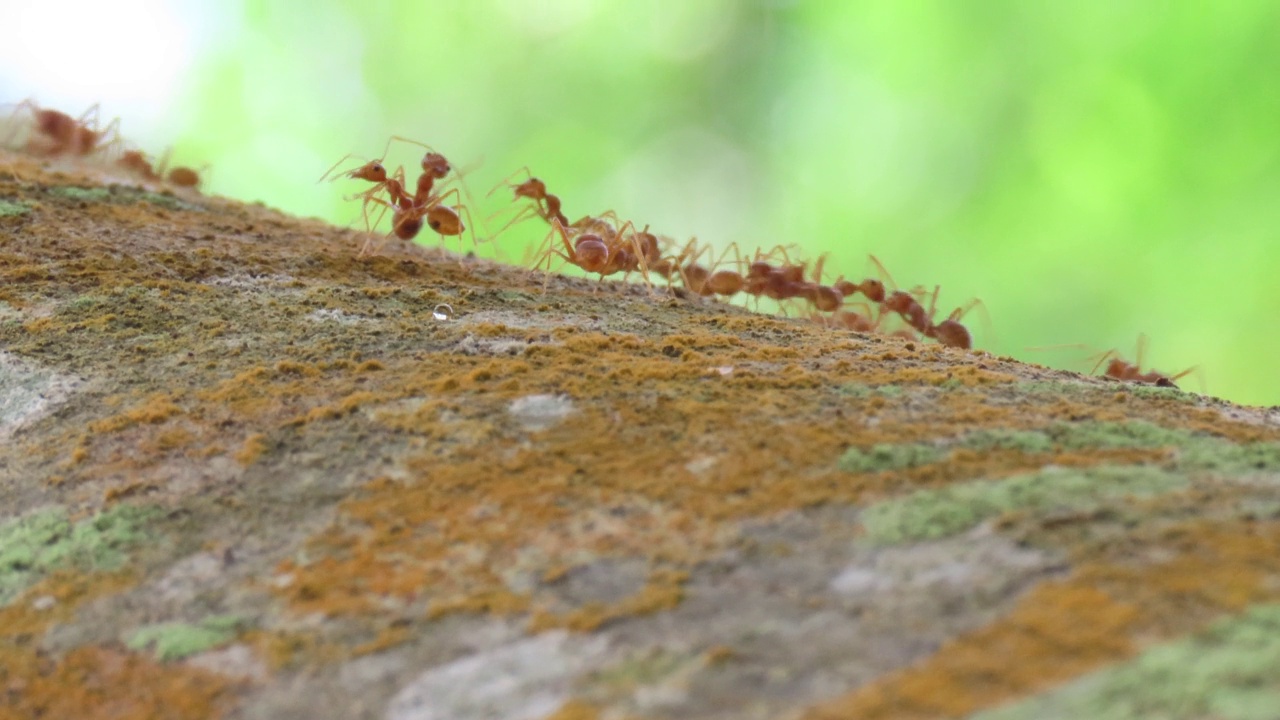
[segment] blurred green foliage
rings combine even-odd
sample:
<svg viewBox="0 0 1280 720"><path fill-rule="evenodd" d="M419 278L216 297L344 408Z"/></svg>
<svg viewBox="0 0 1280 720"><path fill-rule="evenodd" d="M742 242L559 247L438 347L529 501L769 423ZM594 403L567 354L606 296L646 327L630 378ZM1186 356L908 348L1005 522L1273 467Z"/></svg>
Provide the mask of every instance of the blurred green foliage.
<svg viewBox="0 0 1280 720"><path fill-rule="evenodd" d="M1143 2L1024 3L880 0L874 2L505 0L310 3L299 0L247 0L228 9L178 106L183 151L213 164L211 190L342 223L362 223L350 180L318 185L316 179L346 152L372 158L393 133L428 142L451 158L478 196L525 164L562 197L569 217L609 210L668 235L751 248L797 242L812 256L830 252L829 270L860 279L870 273L866 255L877 255L901 287L941 285L942 313L978 296L991 314L990 330L972 313L978 348L1087 372L1087 354L1115 347L1131 359L1139 331L1152 337L1149 365L1170 373L1199 363L1211 393L1246 403L1280 404L1280 386L1274 380L1280 295L1273 288L1280 261L1280 132L1279 4L1262 0L1232 0L1211 4ZM530 221L480 251L518 262L546 231ZM510 207L510 193L500 190L476 209L477 220ZM390 160L411 167L420 153L405 145ZM1082 343L1089 348L1030 351L1027 347Z"/></svg>

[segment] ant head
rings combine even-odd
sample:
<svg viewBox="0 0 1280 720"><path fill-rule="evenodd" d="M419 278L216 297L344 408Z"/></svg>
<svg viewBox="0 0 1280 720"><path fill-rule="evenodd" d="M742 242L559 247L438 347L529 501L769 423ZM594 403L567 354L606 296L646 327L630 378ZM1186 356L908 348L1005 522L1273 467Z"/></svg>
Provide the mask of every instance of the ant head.
<svg viewBox="0 0 1280 720"><path fill-rule="evenodd" d="M434 231L441 235L455 236L459 235L465 230L465 226L456 211L446 205L435 205L427 211L427 224Z"/></svg>
<svg viewBox="0 0 1280 720"><path fill-rule="evenodd" d="M886 288L882 281L875 279L863 280L860 287L861 291L867 298L873 302L879 303L884 301L886 293Z"/></svg>
<svg viewBox="0 0 1280 720"><path fill-rule="evenodd" d="M530 178L524 182L517 185L513 188L516 197L524 197L536 200L544 198L546 194L545 184L539 178Z"/></svg>
<svg viewBox="0 0 1280 720"><path fill-rule="evenodd" d="M646 257L659 255L659 244L656 236L646 231L636 233L637 242Z"/></svg>
<svg viewBox="0 0 1280 720"><path fill-rule="evenodd" d="M1137 370L1134 366L1118 357L1112 357L1108 363L1104 375L1118 379L1125 379L1132 370Z"/></svg>
<svg viewBox="0 0 1280 720"><path fill-rule="evenodd" d="M427 173L437 179L445 177L451 171L451 166L447 159L441 154L433 152L427 152L420 163L424 173Z"/></svg>
<svg viewBox="0 0 1280 720"><path fill-rule="evenodd" d="M898 313L908 312L912 306L918 304L910 294L904 291L899 290L891 293L883 300L884 307L890 311Z"/></svg>
<svg viewBox="0 0 1280 720"><path fill-rule="evenodd" d="M761 260L759 260L749 263L747 277L753 279L760 279L768 277L772 272L773 268L769 263Z"/></svg>
<svg viewBox="0 0 1280 720"><path fill-rule="evenodd" d="M347 177L376 183L387 182L389 187L394 180L389 181L386 169L381 163L375 160L365 164L347 173Z"/></svg>

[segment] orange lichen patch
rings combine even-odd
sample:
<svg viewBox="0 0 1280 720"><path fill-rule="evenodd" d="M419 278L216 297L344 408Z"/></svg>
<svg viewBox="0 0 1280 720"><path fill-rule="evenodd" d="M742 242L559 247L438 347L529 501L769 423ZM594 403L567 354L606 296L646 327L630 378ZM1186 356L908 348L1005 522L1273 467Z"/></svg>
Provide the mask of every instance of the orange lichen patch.
<svg viewBox="0 0 1280 720"><path fill-rule="evenodd" d="M31 672L10 676L9 704L0 708L0 718L71 717L125 717L143 720L152 718L182 720L220 717L233 698L234 685L222 676L185 665L161 665L144 656L107 648L86 647L73 650L60 659L41 658L30 665Z"/></svg>
<svg viewBox="0 0 1280 720"><path fill-rule="evenodd" d="M501 589L493 589L464 595L459 595L443 600L433 600L428 606L426 617L432 619L455 613L467 613L505 616L525 612L530 608L530 600L528 596Z"/></svg>
<svg viewBox="0 0 1280 720"><path fill-rule="evenodd" d="M100 647L79 647L58 658L40 651L37 643L47 629L72 617L78 607L89 600L120 592L135 582L129 574L84 574L60 573L43 580L0 611L0 681L5 691L4 702L0 704L0 720L43 717L213 718L219 715L234 688L221 676L180 665L162 666L143 656Z"/></svg>
<svg viewBox="0 0 1280 720"><path fill-rule="evenodd" d="M168 427L154 435L144 444L142 449L149 452L162 453L184 447L190 444L195 437L192 431L185 427L179 426L175 427Z"/></svg>
<svg viewBox="0 0 1280 720"><path fill-rule="evenodd" d="M910 385L942 385L948 383L958 384L969 388L988 385L1017 383L1019 379L1010 374L995 372L969 365L944 370L929 368L904 368L893 373L892 383Z"/></svg>
<svg viewBox="0 0 1280 720"><path fill-rule="evenodd" d="M26 590L22 595L0 609L0 641L5 651L24 644L50 627L71 617L77 607L87 601L122 591L133 584L134 579L129 573L95 574L78 574L59 571ZM54 601L47 609L39 610L33 604L34 599L46 597Z"/></svg>
<svg viewBox="0 0 1280 720"><path fill-rule="evenodd" d="M357 646L352 651L352 656L357 657L382 652L406 642L411 636L410 629L406 623L388 625L380 629L376 637L370 641Z"/></svg>
<svg viewBox="0 0 1280 720"><path fill-rule="evenodd" d="M730 662L738 656L738 653L731 647L724 645L715 645L706 649L702 654L704 662L709 666L719 665Z"/></svg>
<svg viewBox="0 0 1280 720"><path fill-rule="evenodd" d="M954 640L921 663L881 679L846 696L813 709L806 718L889 718L911 720L958 717L1054 686L1110 662L1126 659L1148 643L1197 629L1224 613L1238 611L1250 604L1280 598L1280 524L1220 523L1197 521L1162 532L1140 544L1123 543L1112 562L1099 562L1096 555L1085 556L1071 578L1035 587L1009 615L984 628ZM1143 564L1135 559L1146 556L1159 559Z"/></svg>
<svg viewBox="0 0 1280 720"><path fill-rule="evenodd" d="M295 427L309 423L340 418L355 412L363 406L384 402L395 398L390 395L362 390L353 392L335 402L310 409L305 415L299 416L287 421L286 425Z"/></svg>
<svg viewBox="0 0 1280 720"><path fill-rule="evenodd" d="M297 582L282 592L297 612L376 613L388 596L403 602L425 601L434 614L457 611L518 612L543 605L538 592L511 591L504 577L527 570L537 577L549 568L572 566L575 554L644 559L686 569L722 548L735 536L732 521L828 502L862 502L875 497L963 480L1004 477L1054 464L1072 467L1166 462L1166 449L1114 449L1031 454L1016 450L953 451L945 461L896 472L851 474L835 465L852 436L865 443L902 443L962 434L983 427L1034 426L1017 407L987 404L974 392L939 393L929 415L918 420L885 397L841 397L815 373L799 367L750 378L752 413L744 413L742 390L728 378L698 376L697 385L688 383L686 365L661 353L661 340L645 342L590 333L565 333L592 348L584 356L544 347L520 360L457 358L449 365L423 362L406 377L406 365L394 364L376 378L413 403L383 402L373 414L374 421L431 441L436 448L406 466L415 481L370 483L361 497L344 502L339 522L311 541L317 556L306 565L284 564ZM523 391L559 390L582 408L530 441L509 432L494 379L520 373ZM592 606L541 615L534 624L584 627L618 616L614 608ZM844 414L816 415L802 408L821 407L836 402ZM880 422L871 428L858 420L859 410L874 411ZM586 403L597 396L610 401L603 409ZM617 517L601 517L611 507Z"/></svg>
<svg viewBox="0 0 1280 720"><path fill-rule="evenodd" d="M995 624L948 643L924 663L881 680L845 698L814 709L806 717L815 719L842 718L913 720L959 717L996 703L1078 675L1111 660L1130 655L1135 650L1130 636L1140 610L1095 589L1068 582L1043 585L1031 591L1011 614Z"/></svg>
<svg viewBox="0 0 1280 720"><path fill-rule="evenodd" d="M543 720L597 720L601 717L600 710L595 706L580 700L575 699L568 701L553 713Z"/></svg>
<svg viewBox="0 0 1280 720"><path fill-rule="evenodd" d="M531 617L528 626L529 632L539 632L556 628L563 628L579 632L591 632L616 619L650 614L676 607L683 597L683 583L688 579L688 573L667 571L653 574L646 585L637 593L616 603L608 604L596 602L588 602L581 607L564 614L557 614L544 609L537 609Z"/></svg>
<svg viewBox="0 0 1280 720"><path fill-rule="evenodd" d="M158 486L154 483L143 481L132 481L116 486L108 487L103 494L103 499L105 503L110 504L126 498L142 494L157 489Z"/></svg>
<svg viewBox="0 0 1280 720"><path fill-rule="evenodd" d="M244 442L234 456L237 461L246 466L251 464L266 451L268 447L265 434L260 433L253 433L246 438Z"/></svg>
<svg viewBox="0 0 1280 720"><path fill-rule="evenodd" d="M294 669L308 662L323 664L337 662L348 656L349 652L342 647L318 637L315 633L273 630L249 630L241 635L239 640L253 648L256 655L262 659L270 670L275 671Z"/></svg>
<svg viewBox="0 0 1280 720"><path fill-rule="evenodd" d="M90 423L89 430L97 434L117 432L141 423L150 424L158 424L184 411L177 405L171 395L160 393L151 396L142 403L121 413Z"/></svg>

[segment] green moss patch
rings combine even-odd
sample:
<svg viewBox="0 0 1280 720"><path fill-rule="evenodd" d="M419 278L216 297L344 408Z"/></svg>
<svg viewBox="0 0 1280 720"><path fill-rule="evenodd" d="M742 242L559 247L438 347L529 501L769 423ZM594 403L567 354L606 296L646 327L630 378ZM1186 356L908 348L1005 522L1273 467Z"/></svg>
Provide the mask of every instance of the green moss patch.
<svg viewBox="0 0 1280 720"><path fill-rule="evenodd" d="M1193 469L1206 470L1227 475L1241 475L1260 472L1280 472L1280 444L1272 443L1252 443L1236 445L1224 442L1201 442L1191 443L1184 447L1179 454L1178 462L1182 466Z"/></svg>
<svg viewBox="0 0 1280 720"><path fill-rule="evenodd" d="M894 398L903 395L903 387L895 385L886 385L876 386L859 383L846 383L839 386L837 390L841 395L861 399L876 397Z"/></svg>
<svg viewBox="0 0 1280 720"><path fill-rule="evenodd" d="M1217 622L1203 634L1150 649L1130 662L1086 676L1056 691L1005 707L971 716L971 720L1045 720L1087 718L1094 720L1115 720L1216 718L1220 720L1272 720L1280 709L1280 604L1255 607L1240 617Z"/></svg>
<svg viewBox="0 0 1280 720"><path fill-rule="evenodd" d="M172 210L179 210L203 212L205 209L197 205L181 200L174 196L147 192L139 194L139 198L158 206Z"/></svg>
<svg viewBox="0 0 1280 720"><path fill-rule="evenodd" d="M88 202L108 202L111 198L111 192L105 188L84 188L72 186L60 186L52 188L48 191L52 194L69 199Z"/></svg>
<svg viewBox="0 0 1280 720"><path fill-rule="evenodd" d="M0 200L0 217L6 217L22 215L30 211L29 207L23 203L19 202L12 202L5 200Z"/></svg>
<svg viewBox="0 0 1280 720"><path fill-rule="evenodd" d="M942 458L944 453L933 446L921 444L903 444L899 445L879 444L867 450L851 448L842 455L838 462L840 469L849 472L872 472L908 468L935 462Z"/></svg>
<svg viewBox="0 0 1280 720"><path fill-rule="evenodd" d="M126 644L130 649L139 650L151 647L157 659L163 661L177 660L227 644L235 638L244 621L237 616L226 615L207 618L195 624L179 623L162 623L139 628L127 639Z"/></svg>
<svg viewBox="0 0 1280 720"><path fill-rule="evenodd" d="M154 508L120 505L78 522L71 522L63 508L43 510L0 525L0 605L6 604L23 590L54 570L65 568L80 568L86 570L112 570L122 565L127 558L128 550L149 537L142 525L157 512Z"/></svg>
<svg viewBox="0 0 1280 720"><path fill-rule="evenodd" d="M862 521L870 541L879 545L941 538L964 531L991 517L1013 510L1065 510L1082 511L1097 507L1108 500L1125 496L1158 494L1184 488L1188 482L1185 477L1147 466L1104 466L1081 470L1053 469L999 481L982 481L919 492L903 498L872 505L863 512Z"/></svg>
<svg viewBox="0 0 1280 720"><path fill-rule="evenodd" d="M1041 453L1053 450L1054 443L1045 432L998 429L984 429L966 435L960 442L960 446L971 449L979 450L1008 449L1018 450L1028 453Z"/></svg>
<svg viewBox="0 0 1280 720"><path fill-rule="evenodd" d="M1204 439L1203 436L1195 436L1185 430L1171 429L1143 421L1099 422L1059 423L1048 427L1043 431L1053 442L1065 449L1072 450L1118 448L1148 448L1184 445L1195 440Z"/></svg>

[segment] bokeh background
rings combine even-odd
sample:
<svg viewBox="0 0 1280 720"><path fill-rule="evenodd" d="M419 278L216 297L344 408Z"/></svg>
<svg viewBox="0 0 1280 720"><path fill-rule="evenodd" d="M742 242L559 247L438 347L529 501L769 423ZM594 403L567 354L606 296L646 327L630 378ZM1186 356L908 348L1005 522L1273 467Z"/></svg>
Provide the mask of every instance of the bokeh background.
<svg viewBox="0 0 1280 720"><path fill-rule="evenodd" d="M972 315L979 348L1043 364L1087 371L1087 349L1027 350L1073 342L1131 356L1139 332L1151 336L1147 364L1170 373L1199 364L1210 393L1247 404L1280 405L1276 367L1280 298L1280 4L1267 0L1184 3L1116 0L1057 3L919 1L599 0L211 1L120 0L61 4L0 0L6 31L0 49L0 102L26 98L74 112L98 101L140 147L157 154L172 145L177 163L210 166L207 190L345 224L361 224L358 204L342 201L351 184L315 182L342 155L376 156L393 133L430 143L463 168L477 196L525 164L562 197L569 217L609 210L674 237L751 248L796 242L836 272L863 278L874 253L902 287L941 284L943 312L977 296L990 311L991 333ZM518 262L546 231L530 221L481 250ZM476 208L481 218L510 205L502 190ZM421 152L404 146L390 160L411 165Z"/></svg>

